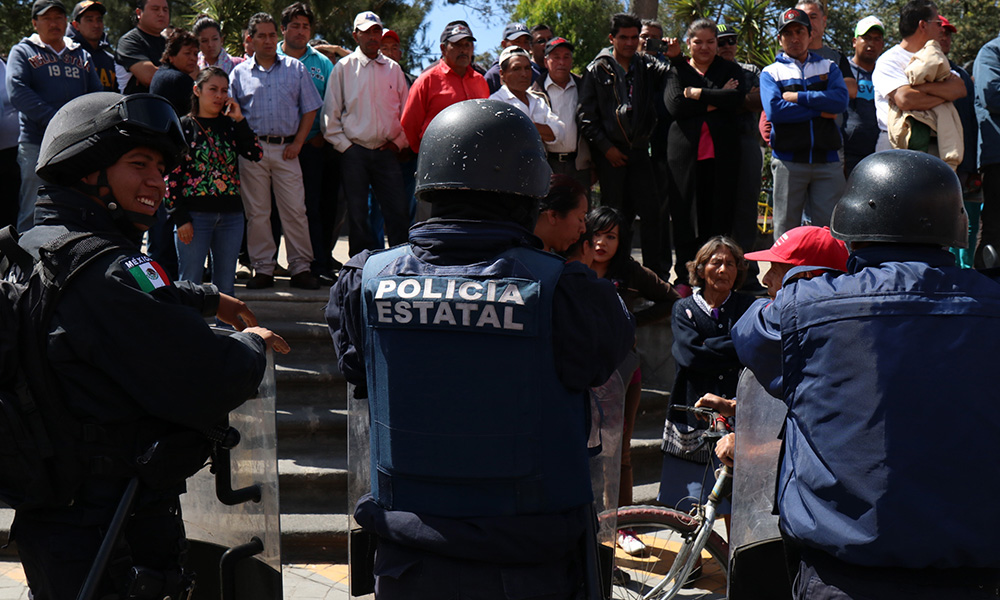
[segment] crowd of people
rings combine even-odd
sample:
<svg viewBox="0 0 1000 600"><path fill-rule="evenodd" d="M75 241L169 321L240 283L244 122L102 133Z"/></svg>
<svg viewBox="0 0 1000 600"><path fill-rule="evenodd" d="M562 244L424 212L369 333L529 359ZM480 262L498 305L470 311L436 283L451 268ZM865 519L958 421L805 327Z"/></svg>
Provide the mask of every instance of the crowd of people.
<svg viewBox="0 0 1000 600"><path fill-rule="evenodd" d="M737 62L739 31L703 18L689 24L684 40L664 38L662 24L623 13L610 16L609 43L580 74L572 72L574 43L546 24L511 23L504 27L497 61L486 70L474 63L476 38L465 21L450 22L440 36L441 58L417 78L400 68L400 37L369 10L357 15L352 28L357 47L353 52L317 38L313 10L301 1L284 8L279 23L265 13L254 15L243 32L244 56L230 56L223 47L222 25L203 14L187 27L172 27L167 0L138 0L134 25L112 49L102 24L106 9L98 0L84 0L68 11L60 0L38 0L31 6L33 33L11 48L5 66L0 161L5 185L0 222L15 223L22 233L31 227L39 184L34 168L47 121L67 100L98 90L163 95L188 119L192 160L202 166L203 185L184 188L184 171L170 174L170 193L147 240L151 254L175 276L181 255L187 264L218 253L213 280L231 290L234 244L250 289L273 287L275 274L291 275L291 286L315 289L334 280L339 266L331 252L346 213L350 254L405 242L408 226L427 217L428 208L414 199L415 156L428 123L445 107L462 100L490 97L521 108L537 126L554 172L575 178L588 192L599 182L599 204L619 209L631 223L637 218L643 265L687 294L692 284L686 266L700 246L714 235L728 235L748 251L755 244L764 147L771 147L774 237L804 222L824 227L854 165L873 151L895 147L939 153L959 172L968 198L974 248L983 186L988 200L997 194L987 175L996 162L986 146L996 131L997 44L987 44L980 54L978 78L947 58L956 29L929 0L912 0L898 14L900 43L884 52L886 25L874 14L857 22L853 48L844 53L825 44L826 9L820 0L804 0L778 17L780 51L774 63L763 68ZM230 77L225 91L240 109L235 115L202 113L191 91L203 70L213 65ZM230 127L243 119L255 135L260 157L237 151ZM987 207L984 234L989 242L1000 228ZM278 265L276 247L284 236L288 266ZM954 250L965 267L973 264L973 250ZM228 232L237 212L243 215L242 235ZM760 292L755 265L744 286ZM212 213L219 222L208 227L204 222ZM201 225L193 232L192 209Z"/></svg>
<svg viewBox="0 0 1000 600"><path fill-rule="evenodd" d="M111 51L103 27L104 5L85 0L68 12L60 0L35 0L31 10L34 33L10 50L3 103L4 172L20 167L19 189L4 192L5 217L21 234L50 235L60 223L83 221L133 237L146 230L150 257L123 258L161 266L167 278L200 282L207 264L226 309L216 317L233 326L235 278L241 251L250 269L246 289L270 288L283 271L293 287L316 289L339 278L333 254L340 196L347 216L350 255L326 309L342 372L388 416L372 434L397 454L378 457L374 494L358 505L357 520L383 537L382 560L407 565L424 559L427 571L413 574L432 598L464 548L482 554L479 534L460 519L484 514L517 515L509 521L483 520L482 528L523 533L540 555L563 551L549 566L570 590L582 576L577 557L566 550L588 525L584 432L557 429L517 464L501 451L525 442L516 431L490 436L496 424L470 405L452 413L454 397L410 385L414 378L449 363L453 388L478 389L483 405L530 414L534 424L582 422L586 404L541 401L539 394L572 400L618 373L625 385L620 504L631 503L630 443L642 382L633 324L673 314L674 403L730 407L744 364L775 397L815 391L781 386L783 380L823 380L817 422L840 416L833 375L781 370L774 345L784 330L817 328L844 347L864 336L832 325L783 321L782 306L812 307L839 293L861 298L855 312L833 305L845 322L870 312L859 270L909 256L913 265L873 287L881 291L913 278L911 293L937 294L930 264L973 288L982 276L953 268L982 263L983 245L1000 242L1000 153L1000 38L983 46L970 73L947 59L955 29L930 0L910 0L899 13L900 44L883 53L886 27L876 15L858 21L852 57L824 45L825 7L817 0L803 0L778 16L776 61L762 69L736 62L738 31L705 18L692 21L683 40L664 37L661 24L625 13L610 16L609 45L579 75L572 72L574 44L545 25L508 24L497 61L487 71L474 64L475 37L465 21L449 22L440 36L441 59L414 79L400 68L400 38L369 10L353 19L354 52L316 41L310 6L296 1L280 14L255 13L244 30L245 56L231 56L223 49L221 24L203 15L187 28L171 28L167 0L138 0L135 25ZM844 493L837 477L794 498L783 496L783 525L802 550L805 580L847 565L994 567L918 554L918 561L871 562L844 533L873 534L863 518L837 530ZM660 502L674 507L704 497L704 466L716 459L701 442L702 423L670 411L664 427ZM764 145L772 151L774 247L754 254ZM814 441L835 447L837 441L798 428L787 432L793 446L782 476L815 468ZM432 515L453 546L436 564L415 548L437 544L427 529L405 527L409 515ZM891 187L919 181L917 219L879 238L908 208ZM450 457L456 495L427 493L441 461L420 462L429 455ZM435 348L388 372L364 363L422 344ZM271 331L250 327L256 362L267 346L288 349ZM835 364L851 356L803 336L803 346ZM771 263L762 280L774 302L757 303L740 289L761 292L755 261ZM888 396L876 378L860 378L855 398ZM457 440L442 433L440 420L455 430L482 424L484 436ZM616 541L630 555L646 550L634 532L622 530ZM481 341L490 361L457 343L465 334ZM76 145L72 162L51 151L70 140ZM523 394L511 371L542 384ZM732 438L718 447L717 459L732 462ZM919 363L917 344L891 348ZM426 438L402 439L397 429L429 431ZM638 229L642 261L632 258L632 232ZM818 536L809 519L818 511L827 517ZM853 412L866 423L882 417L866 409ZM937 322L927 330L945 340L949 329ZM947 309L973 320L968 303ZM810 414L795 414L789 424L812 423ZM166 125L152 118L170 102ZM128 196L133 169L143 182ZM482 293L484 277L503 291ZM538 527L532 515L561 518ZM276 261L283 237L288 266ZM862 457L878 472L879 453ZM982 231L973 223L982 203ZM654 304L637 312L639 297ZM420 410L389 411L406 403ZM866 449L878 444L866 430Z"/></svg>

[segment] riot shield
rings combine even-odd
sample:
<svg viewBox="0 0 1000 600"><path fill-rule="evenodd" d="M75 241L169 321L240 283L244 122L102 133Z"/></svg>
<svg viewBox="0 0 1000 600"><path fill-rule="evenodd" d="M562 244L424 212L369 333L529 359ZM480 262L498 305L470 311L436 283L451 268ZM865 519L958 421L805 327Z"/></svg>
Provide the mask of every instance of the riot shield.
<svg viewBox="0 0 1000 600"><path fill-rule="evenodd" d="M783 401L772 396L761 386L749 369L744 369L738 384L736 411L736 440L732 506L729 583L728 599L733 600L791 598L791 590L777 518L773 511L781 445L779 435L783 426L787 409Z"/></svg>
<svg viewBox="0 0 1000 600"><path fill-rule="evenodd" d="M591 480L594 497L594 507L597 517L596 539L603 597L610 598L611 590L611 579L617 533L617 512L619 495L625 390L620 368L603 385L590 389L591 409L591 428L588 446L594 454L590 461ZM637 361L633 361L632 370L637 366Z"/></svg>
<svg viewBox="0 0 1000 600"><path fill-rule="evenodd" d="M375 580L373 571L374 559L377 538L360 527L354 518L354 508L361 497L371 491L370 436L369 406L368 399L355 398L355 386L348 383L347 397L348 401L348 504L347 508L349 540L348 546L349 584L351 596L359 596L374 593Z"/></svg>
<svg viewBox="0 0 1000 600"><path fill-rule="evenodd" d="M186 493L180 497L189 549L186 566L197 575L192 599L282 600L278 482L275 414L276 404L273 353L268 350L266 371L257 395L230 413L230 426L239 432L239 442L229 450L220 448L213 459L212 472L205 468L188 480ZM231 472L231 487L225 484L226 471ZM218 335L229 334L216 329Z"/></svg>

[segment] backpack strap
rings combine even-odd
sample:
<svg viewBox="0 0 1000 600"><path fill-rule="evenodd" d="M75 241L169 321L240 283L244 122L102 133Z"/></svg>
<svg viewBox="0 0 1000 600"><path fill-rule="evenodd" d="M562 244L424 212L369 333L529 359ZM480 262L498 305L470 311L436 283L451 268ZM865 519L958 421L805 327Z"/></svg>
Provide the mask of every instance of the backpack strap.
<svg viewBox="0 0 1000 600"><path fill-rule="evenodd" d="M3 266L3 272L7 272L10 266L16 265L20 269L22 276L26 278L32 271L34 260L30 253L23 249L18 242L20 237L13 225L10 225L0 230L0 258L5 259L8 264Z"/></svg>

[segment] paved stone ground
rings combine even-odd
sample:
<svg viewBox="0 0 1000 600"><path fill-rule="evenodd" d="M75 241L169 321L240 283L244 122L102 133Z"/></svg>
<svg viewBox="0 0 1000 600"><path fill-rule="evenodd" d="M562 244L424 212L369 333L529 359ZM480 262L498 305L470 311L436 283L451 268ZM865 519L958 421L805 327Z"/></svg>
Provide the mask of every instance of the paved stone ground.
<svg viewBox="0 0 1000 600"><path fill-rule="evenodd" d="M311 565L283 565L283 591L285 600L349 600L347 565L325 564L315 564ZM15 561L0 561L0 600L30 600L23 571L19 563Z"/></svg>

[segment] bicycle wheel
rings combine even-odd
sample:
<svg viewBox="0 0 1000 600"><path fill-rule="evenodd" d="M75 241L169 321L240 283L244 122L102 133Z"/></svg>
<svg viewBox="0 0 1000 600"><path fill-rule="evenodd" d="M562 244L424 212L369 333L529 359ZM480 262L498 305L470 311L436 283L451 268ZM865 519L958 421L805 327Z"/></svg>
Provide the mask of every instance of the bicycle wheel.
<svg viewBox="0 0 1000 600"><path fill-rule="evenodd" d="M666 576L686 544L693 542L699 524L693 517L670 508L651 506L631 506L619 510L617 514L617 528L631 530L647 547L641 555L633 556L626 553L620 548L615 548L615 564L618 570L614 579L612 597L621 600L633 600L647 597L650 593ZM727 582L728 560L728 545L714 530L709 537L701 554L702 561L700 574L696 572L687 578L690 584L672 594L666 588L649 598L657 600L668 600L673 597L694 598L725 598Z"/></svg>

